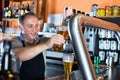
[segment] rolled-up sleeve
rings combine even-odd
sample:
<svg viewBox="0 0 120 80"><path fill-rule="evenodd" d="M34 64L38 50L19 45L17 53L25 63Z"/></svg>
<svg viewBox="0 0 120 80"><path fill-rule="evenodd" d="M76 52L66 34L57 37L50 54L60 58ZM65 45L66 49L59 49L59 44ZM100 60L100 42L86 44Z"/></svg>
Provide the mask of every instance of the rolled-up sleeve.
<svg viewBox="0 0 120 80"><path fill-rule="evenodd" d="M13 38L15 39L12 39L11 49L12 57L12 68L15 72L19 73L19 71L21 64L22 63L16 55L15 56L14 49L18 48L23 47L23 45L21 41L17 38Z"/></svg>
<svg viewBox="0 0 120 80"><path fill-rule="evenodd" d="M15 38L12 40L12 50L16 49L17 48L23 47L23 45L21 41L19 39Z"/></svg>

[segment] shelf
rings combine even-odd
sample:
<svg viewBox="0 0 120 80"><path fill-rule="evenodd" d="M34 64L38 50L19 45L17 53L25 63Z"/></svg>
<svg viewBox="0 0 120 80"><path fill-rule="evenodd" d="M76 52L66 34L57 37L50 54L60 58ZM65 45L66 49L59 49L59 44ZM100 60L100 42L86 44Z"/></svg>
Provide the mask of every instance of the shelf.
<svg viewBox="0 0 120 80"><path fill-rule="evenodd" d="M99 38L99 40L113 40L117 41L117 39L115 38Z"/></svg>
<svg viewBox="0 0 120 80"><path fill-rule="evenodd" d="M28 2L30 7L32 4L33 9L32 7L34 13L36 14L38 18L42 18L40 17L44 18L45 10L45 0L8 0L8 2L9 2L7 6L10 5L11 5L12 9L13 8L15 4L17 8L20 8L20 5L23 4L26 6ZM2 5L2 11L4 11L5 3L4 2L6 1L2 0L3 4ZM34 3L33 4L33 2L34 2Z"/></svg>
<svg viewBox="0 0 120 80"><path fill-rule="evenodd" d="M120 25L120 15L118 16L109 16L97 17L97 18L107 21L117 24L119 27Z"/></svg>
<svg viewBox="0 0 120 80"><path fill-rule="evenodd" d="M120 17L120 15L118 16L95 16L98 18L116 18Z"/></svg>
<svg viewBox="0 0 120 80"><path fill-rule="evenodd" d="M19 36L21 34L10 34L0 33L0 41L2 41L4 36L10 36L12 38Z"/></svg>
<svg viewBox="0 0 120 80"><path fill-rule="evenodd" d="M19 19L17 18L2 18L3 21L17 21Z"/></svg>
<svg viewBox="0 0 120 80"><path fill-rule="evenodd" d="M118 49L114 50L108 49L99 49L99 51L105 51L105 52L109 51L114 52L118 52L119 50Z"/></svg>

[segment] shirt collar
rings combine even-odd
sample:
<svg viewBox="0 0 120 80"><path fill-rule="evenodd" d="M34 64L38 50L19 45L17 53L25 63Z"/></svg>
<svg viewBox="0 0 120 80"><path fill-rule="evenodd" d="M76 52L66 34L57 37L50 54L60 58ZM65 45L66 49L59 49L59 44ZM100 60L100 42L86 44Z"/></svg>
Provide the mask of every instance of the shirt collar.
<svg viewBox="0 0 120 80"><path fill-rule="evenodd" d="M24 40L22 33L21 33L19 37L20 42L21 41L25 41ZM38 34L35 40L35 41L39 41L40 40L40 36L39 38Z"/></svg>

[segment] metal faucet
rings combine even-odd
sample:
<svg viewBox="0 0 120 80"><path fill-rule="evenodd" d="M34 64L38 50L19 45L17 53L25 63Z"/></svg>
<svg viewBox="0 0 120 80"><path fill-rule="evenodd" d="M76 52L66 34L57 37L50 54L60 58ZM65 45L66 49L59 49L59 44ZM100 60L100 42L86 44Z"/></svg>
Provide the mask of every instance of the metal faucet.
<svg viewBox="0 0 120 80"><path fill-rule="evenodd" d="M76 61L77 59L78 66L81 72L82 72L83 80L97 80L96 73L95 75L94 67L91 60L89 52L87 48L86 42L85 42L83 33L83 29L84 25L90 25L91 27L98 28L111 30L116 32L116 36L119 38L117 38L119 41L120 44L120 27L116 24L106 21L104 21L104 20L93 17L87 16L80 14L78 15L76 15L72 16L68 24L68 30L70 37L70 38L72 42L74 51L76 56Z"/></svg>

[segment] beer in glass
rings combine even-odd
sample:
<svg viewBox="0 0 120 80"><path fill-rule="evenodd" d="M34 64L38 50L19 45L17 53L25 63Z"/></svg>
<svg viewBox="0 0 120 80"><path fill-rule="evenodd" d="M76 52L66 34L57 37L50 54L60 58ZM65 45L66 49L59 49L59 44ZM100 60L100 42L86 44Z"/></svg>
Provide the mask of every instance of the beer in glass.
<svg viewBox="0 0 120 80"><path fill-rule="evenodd" d="M72 80L71 73L74 60L74 55L71 53L65 53L63 54L63 58L64 72L64 80Z"/></svg>
<svg viewBox="0 0 120 80"><path fill-rule="evenodd" d="M57 28L58 30L57 34L59 34L63 35L64 39L67 39L68 35L67 26L61 26ZM54 44L53 49L58 52L62 51L63 49L63 44L59 45L60 44Z"/></svg>

